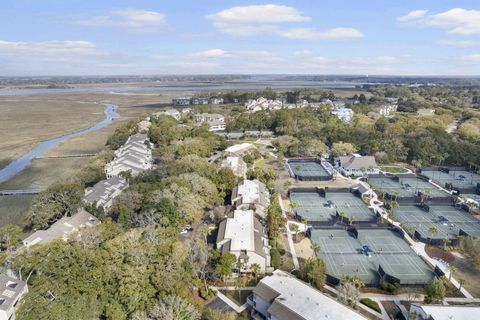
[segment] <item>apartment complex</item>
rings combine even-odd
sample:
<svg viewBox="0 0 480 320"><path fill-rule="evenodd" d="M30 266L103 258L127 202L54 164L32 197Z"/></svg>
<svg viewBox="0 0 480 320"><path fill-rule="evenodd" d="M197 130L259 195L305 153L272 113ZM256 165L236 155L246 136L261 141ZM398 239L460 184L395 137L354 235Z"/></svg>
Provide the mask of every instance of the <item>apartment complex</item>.
<svg viewBox="0 0 480 320"><path fill-rule="evenodd" d="M24 246L28 247L37 244L43 245L53 241L61 239L67 241L71 234L85 228L96 226L101 223L98 219L83 209L80 209L77 213L71 216L61 218L45 230L38 230L24 240L23 241Z"/></svg>
<svg viewBox="0 0 480 320"><path fill-rule="evenodd" d="M366 320L367 318L310 286L291 275L281 270L275 270L272 275L264 278L259 282L253 291L253 294L246 300L254 312L254 319L259 319L258 314L262 319L277 320L307 320L330 319Z"/></svg>
<svg viewBox="0 0 480 320"><path fill-rule="evenodd" d="M105 170L107 178L118 176L122 173L126 173L129 172L132 176L136 176L146 170L151 169L152 165L152 158L151 145L146 134L136 134L129 137L126 143L115 152L115 159L106 165Z"/></svg>
<svg viewBox="0 0 480 320"><path fill-rule="evenodd" d="M28 292L28 287L26 282L17 279L9 276L1 272L0 277L0 320L16 320L15 312L15 308L24 295Z"/></svg>

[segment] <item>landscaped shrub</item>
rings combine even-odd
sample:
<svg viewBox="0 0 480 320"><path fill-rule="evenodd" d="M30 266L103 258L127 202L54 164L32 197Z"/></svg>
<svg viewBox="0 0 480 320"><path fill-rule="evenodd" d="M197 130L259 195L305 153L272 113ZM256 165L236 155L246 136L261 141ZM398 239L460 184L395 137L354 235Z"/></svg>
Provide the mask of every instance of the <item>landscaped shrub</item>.
<svg viewBox="0 0 480 320"><path fill-rule="evenodd" d="M400 288L400 284L398 283L396 283L392 284L384 281L383 283L382 281L381 288L384 290L394 294L397 293Z"/></svg>
<svg viewBox="0 0 480 320"><path fill-rule="evenodd" d="M286 252L287 251L283 248L278 248L278 251L281 256L284 256Z"/></svg>
<svg viewBox="0 0 480 320"><path fill-rule="evenodd" d="M271 256L272 266L276 269L278 269L279 268L281 263L281 259L279 251L277 249L273 248L270 252Z"/></svg>
<svg viewBox="0 0 480 320"><path fill-rule="evenodd" d="M368 298L364 298L360 300L361 303L374 310L378 312L379 313L381 313L381 311L380 307L377 302L372 300Z"/></svg>
<svg viewBox="0 0 480 320"><path fill-rule="evenodd" d="M203 299L208 300L213 297L216 296L216 291L212 290L208 290L208 293L205 287L202 287L200 290L200 295Z"/></svg>

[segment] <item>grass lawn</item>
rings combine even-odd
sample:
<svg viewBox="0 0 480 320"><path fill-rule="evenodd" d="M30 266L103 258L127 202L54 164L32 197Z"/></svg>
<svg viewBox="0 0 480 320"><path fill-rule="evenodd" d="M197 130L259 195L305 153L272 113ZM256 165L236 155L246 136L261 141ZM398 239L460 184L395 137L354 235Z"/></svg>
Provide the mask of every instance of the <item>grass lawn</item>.
<svg viewBox="0 0 480 320"><path fill-rule="evenodd" d="M380 169L385 172L392 173L406 173L409 171L405 168L400 166L380 166Z"/></svg>
<svg viewBox="0 0 480 320"><path fill-rule="evenodd" d="M0 196L0 227L9 224L16 224L20 222L27 210L34 195L6 195L4 196Z"/></svg>
<svg viewBox="0 0 480 320"><path fill-rule="evenodd" d="M233 300L236 304L240 306L246 303L247 297L251 295L253 291L249 290L240 290L240 297L239 295L239 291L237 290L231 290L225 291L227 290L222 290L221 292L228 297Z"/></svg>

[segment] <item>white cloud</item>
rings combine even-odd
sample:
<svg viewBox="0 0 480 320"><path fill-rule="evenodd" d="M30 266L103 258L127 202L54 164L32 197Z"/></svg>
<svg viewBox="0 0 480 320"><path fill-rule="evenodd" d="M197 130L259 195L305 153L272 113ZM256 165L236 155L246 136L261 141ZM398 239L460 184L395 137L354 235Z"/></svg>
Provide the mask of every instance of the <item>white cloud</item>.
<svg viewBox="0 0 480 320"><path fill-rule="evenodd" d="M461 62L472 63L480 63L480 54L472 54L474 55L469 55L461 57Z"/></svg>
<svg viewBox="0 0 480 320"><path fill-rule="evenodd" d="M111 11L108 15L97 16L89 19L79 21L76 23L87 26L95 26L116 27L125 28L137 32L154 32L163 30L166 26L166 20L165 15L159 12L136 9L120 9Z"/></svg>
<svg viewBox="0 0 480 320"><path fill-rule="evenodd" d="M398 21L420 27L429 27L447 29L449 34L466 35L480 35L480 10L468 10L461 8L454 8L447 11L435 14L427 15L427 11L423 10L417 10L411 12L405 16L397 18Z"/></svg>
<svg viewBox="0 0 480 320"><path fill-rule="evenodd" d="M269 4L267 5L261 5L239 6L224 10L214 14L208 15L207 18L213 21L216 28L223 33L234 36L243 37L269 34L291 39L310 40L343 40L359 38L363 37L363 33L353 28L335 28L324 31L320 31L310 28L293 28L284 26L285 23L298 23L311 21L311 17L305 16L295 8L282 5Z"/></svg>
<svg viewBox="0 0 480 320"><path fill-rule="evenodd" d="M264 24L290 22L300 22L311 21L310 17L302 15L297 9L282 5L269 4L267 5L261 5L239 6L230 8L208 16L206 17L213 20L216 22L220 22L230 24L246 24L244 23Z"/></svg>
<svg viewBox="0 0 480 320"><path fill-rule="evenodd" d="M306 49L302 50L298 50L293 52L294 56L304 57L308 57L314 55L314 54L311 50L307 50Z"/></svg>
<svg viewBox="0 0 480 320"><path fill-rule="evenodd" d="M308 28L295 28L297 29L278 30L276 33L281 36L291 39L317 40L345 40L358 38L362 38L364 35L359 31L353 28L336 28L332 29L322 32L318 31Z"/></svg>
<svg viewBox="0 0 480 320"><path fill-rule="evenodd" d="M439 45L450 46L461 48L467 48L476 46L478 43L474 41L470 40L453 40L441 39L443 40L438 40L434 42Z"/></svg>
<svg viewBox="0 0 480 320"><path fill-rule="evenodd" d="M188 57L193 58L210 58L214 59L219 58L247 57L273 57L274 55L273 53L266 51L247 50L233 51L228 51L221 49L212 49L210 50L196 52L189 54Z"/></svg>
<svg viewBox="0 0 480 320"><path fill-rule="evenodd" d="M403 16L397 18L397 21L402 22L407 22L415 20L417 20L424 17L428 12L428 10L416 10L409 12L407 15Z"/></svg>
<svg viewBox="0 0 480 320"><path fill-rule="evenodd" d="M210 50L203 51L199 52L196 52L189 54L189 57L198 58L228 58L234 56L230 52L220 49L212 49Z"/></svg>
<svg viewBox="0 0 480 320"><path fill-rule="evenodd" d="M0 39L0 56L9 56L18 59L36 59L57 61L72 60L88 57L94 57L104 55L108 54L107 53L99 51L93 43L88 41L54 41L32 42L21 42L1 41Z"/></svg>

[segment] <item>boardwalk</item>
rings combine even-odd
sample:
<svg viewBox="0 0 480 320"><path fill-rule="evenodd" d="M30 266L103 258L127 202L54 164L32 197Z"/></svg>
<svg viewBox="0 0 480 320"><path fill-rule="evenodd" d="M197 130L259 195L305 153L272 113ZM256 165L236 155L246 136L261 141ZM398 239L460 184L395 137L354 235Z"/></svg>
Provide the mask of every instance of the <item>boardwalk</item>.
<svg viewBox="0 0 480 320"><path fill-rule="evenodd" d="M0 196L11 195L33 195L37 194L41 192L41 190L37 189L33 189L31 190L0 190Z"/></svg>
<svg viewBox="0 0 480 320"><path fill-rule="evenodd" d="M69 158L76 158L89 157L93 157L97 155L96 153L86 153L84 154L79 154L63 155L49 156L37 157L34 159L52 159Z"/></svg>

